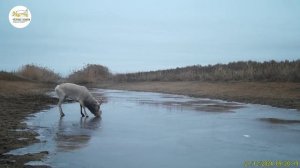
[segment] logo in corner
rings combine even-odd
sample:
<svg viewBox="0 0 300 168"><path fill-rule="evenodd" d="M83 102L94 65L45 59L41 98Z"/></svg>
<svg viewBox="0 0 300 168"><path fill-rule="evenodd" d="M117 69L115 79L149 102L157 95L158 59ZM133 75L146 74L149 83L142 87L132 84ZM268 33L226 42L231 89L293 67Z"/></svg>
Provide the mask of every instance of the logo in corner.
<svg viewBox="0 0 300 168"><path fill-rule="evenodd" d="M16 27L17 28L24 28L29 25L29 24L31 21L31 14L28 8L24 6L16 6L12 8L9 13L9 20L12 26Z"/></svg>

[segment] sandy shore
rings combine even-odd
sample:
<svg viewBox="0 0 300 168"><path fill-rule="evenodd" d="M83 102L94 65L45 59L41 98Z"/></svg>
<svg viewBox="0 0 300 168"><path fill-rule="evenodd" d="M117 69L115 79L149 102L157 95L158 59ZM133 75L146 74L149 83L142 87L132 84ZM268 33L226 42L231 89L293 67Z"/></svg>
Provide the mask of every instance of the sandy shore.
<svg viewBox="0 0 300 168"><path fill-rule="evenodd" d="M34 160L38 160L44 157L48 152L46 151L34 154L29 154L17 156L11 155L2 155L5 153L13 149L20 148L31 144L38 141L36 138L37 134L31 130L28 130L26 125L21 121L24 121L27 116L33 113L44 109L49 107L49 105L57 103L57 100L44 94L53 86L49 85L43 84L26 81L6 81L0 80L0 145L0 167L23 167L24 163Z"/></svg>
<svg viewBox="0 0 300 168"><path fill-rule="evenodd" d="M187 95L195 97L211 98L216 99L249 103L269 105L277 107L289 108L296 109L300 110L300 83L278 82L197 82L199 81L193 82L187 81L189 82L143 82L121 83L114 83L102 84L98 86L104 88L126 90L142 91L146 91Z"/></svg>

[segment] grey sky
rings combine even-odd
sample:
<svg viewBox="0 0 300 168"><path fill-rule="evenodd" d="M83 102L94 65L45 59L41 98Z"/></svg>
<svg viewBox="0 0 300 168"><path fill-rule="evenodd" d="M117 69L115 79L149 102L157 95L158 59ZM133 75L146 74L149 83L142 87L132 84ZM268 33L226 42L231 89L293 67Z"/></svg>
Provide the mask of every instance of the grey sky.
<svg viewBox="0 0 300 168"><path fill-rule="evenodd" d="M88 63L93 63L105 65L113 72L130 72L171 68L197 64L203 65L243 60L254 60L261 61L273 59L278 60L291 60L300 59L300 1L296 0L183 0L90 0L86 1L64 0L41 0L37 1L23 0L0 0L0 56L1 60L0 69L9 70L16 69L22 65L29 63L34 63L42 66L46 66L64 75L69 73L74 69L79 68ZM16 5L27 6L32 14L32 21L29 26L24 29L17 29L11 26L8 20L8 12Z"/></svg>

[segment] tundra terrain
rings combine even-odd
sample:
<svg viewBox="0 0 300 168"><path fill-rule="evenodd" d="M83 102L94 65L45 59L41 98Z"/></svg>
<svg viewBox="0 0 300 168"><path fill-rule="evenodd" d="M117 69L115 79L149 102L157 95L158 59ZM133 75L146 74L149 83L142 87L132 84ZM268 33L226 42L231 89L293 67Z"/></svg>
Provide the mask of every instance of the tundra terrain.
<svg viewBox="0 0 300 168"><path fill-rule="evenodd" d="M26 118L34 113L50 107L50 105L56 105L58 100L47 95L47 91L52 91L56 84L63 81L72 82L87 86L90 88L114 89L139 91L156 92L185 95L196 97L219 99L230 101L269 105L277 107L295 109L300 110L300 87L298 71L299 67L299 60L295 62L268 63L260 64L262 68L257 68L257 72L264 70L262 73L252 73L252 62L248 63L249 68L242 71L237 71L230 69L226 71L226 65L222 65L220 71L220 65L216 65L211 67L190 67L178 69L140 73L124 74L111 74L106 67L99 65L88 65L81 70L75 72L64 79L49 69L32 65L25 66L17 73L0 72L0 167L23 167L24 163L33 160L38 160L44 157L49 152L45 151L39 153L16 156L3 154L13 149L24 147L38 141L36 132L27 128L26 124L23 122ZM264 67L268 67L269 64L288 68L272 68L275 69L286 69L281 71L284 74L278 75L271 70L266 71ZM280 123L285 121L270 119L266 121ZM233 72L240 72L235 76L229 76ZM250 78L246 78L248 74L253 74ZM225 79L220 77L228 77Z"/></svg>
<svg viewBox="0 0 300 168"><path fill-rule="evenodd" d="M44 109L49 107L49 105L56 104L57 100L46 95L45 93L54 86L53 85L30 81L7 73L1 73L0 76L0 142L0 167L23 167L24 163L33 160L38 160L44 157L47 153L46 151L44 152L33 154L29 154L17 156L13 155L5 155L3 154L13 149L24 147L38 141L38 139L36 139L37 133L27 128L24 122L25 118L33 113Z"/></svg>

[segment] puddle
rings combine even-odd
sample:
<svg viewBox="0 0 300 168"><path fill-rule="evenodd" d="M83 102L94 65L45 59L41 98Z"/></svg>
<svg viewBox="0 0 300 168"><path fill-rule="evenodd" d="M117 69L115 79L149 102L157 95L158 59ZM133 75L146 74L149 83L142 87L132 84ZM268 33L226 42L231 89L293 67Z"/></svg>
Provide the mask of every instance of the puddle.
<svg viewBox="0 0 300 168"><path fill-rule="evenodd" d="M210 167L243 167L246 161L277 160L287 160L294 161L299 160L300 152L300 124L274 124L274 122L284 122L299 121L300 113L295 110L276 108L268 106L245 104L216 100L193 98L185 96L154 93L93 89L94 95L104 96L106 103L102 105L102 119L91 117L81 119L79 103L62 104L66 116L61 119L56 106L46 111L37 114L33 117L28 117L27 124L40 134L41 142L27 147L11 151L12 154L36 153L42 151L49 151L48 157L41 162L31 164L43 164L58 168L89 167L97 167L114 168L119 167L142 168L180 168L185 167L189 168Z"/></svg>
<svg viewBox="0 0 300 168"><path fill-rule="evenodd" d="M291 120L285 119L271 118L260 118L261 121L270 122L268 123L277 124L300 124L300 120Z"/></svg>
<svg viewBox="0 0 300 168"><path fill-rule="evenodd" d="M159 99L153 98L143 99L145 98L133 98L129 99L129 100L140 103L142 105L161 106L161 107L178 109L193 110L203 112L234 112L235 109L243 108L245 104L234 102L228 102L219 100L215 100L202 98L193 98L186 96L167 94L161 94Z"/></svg>

